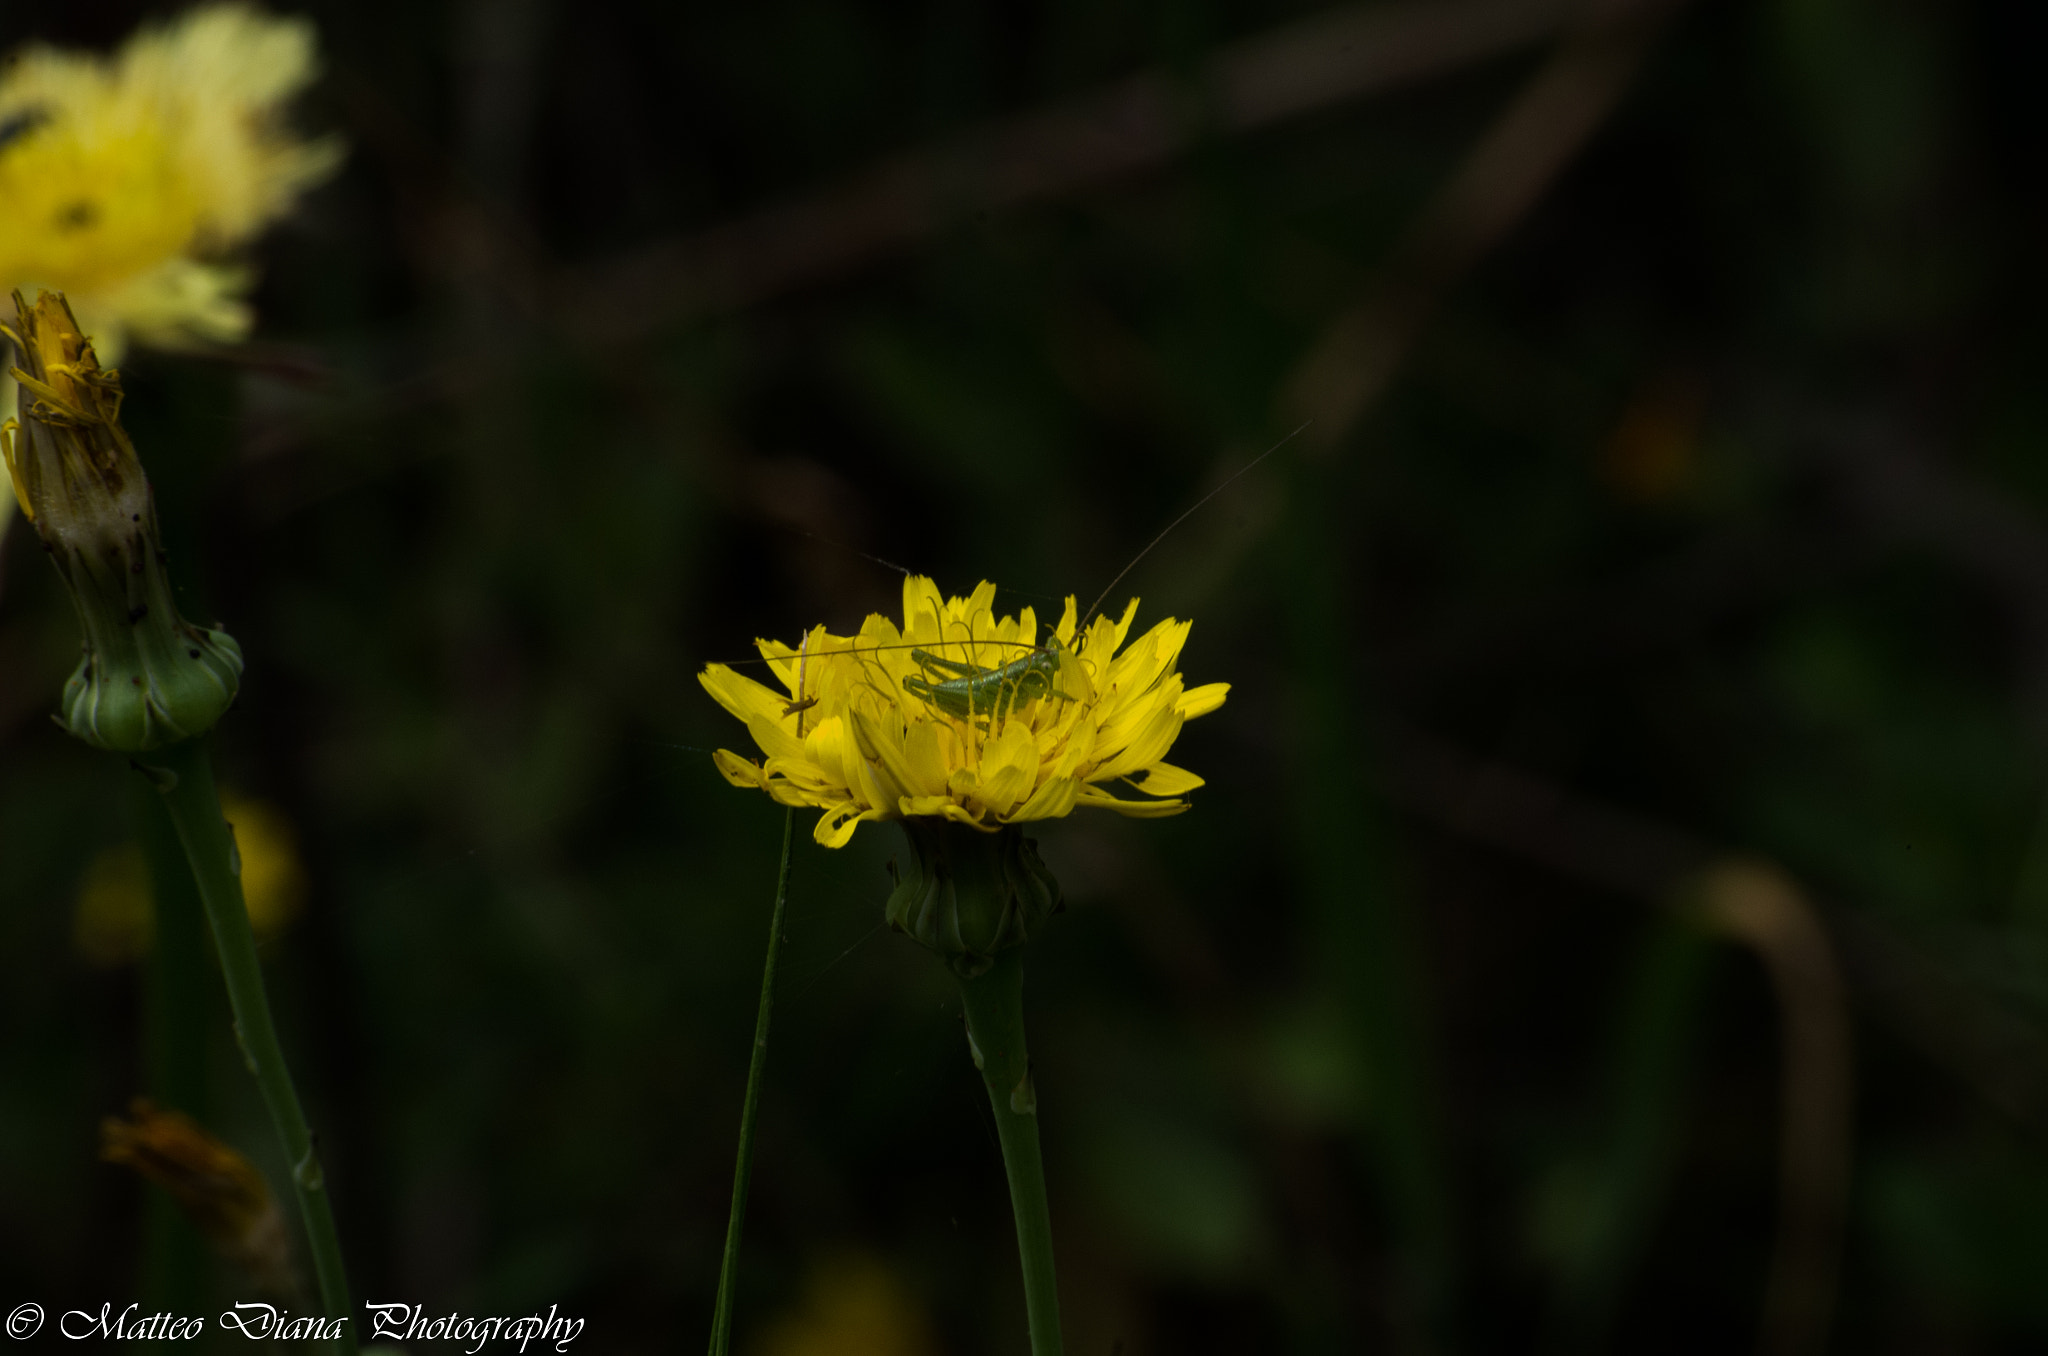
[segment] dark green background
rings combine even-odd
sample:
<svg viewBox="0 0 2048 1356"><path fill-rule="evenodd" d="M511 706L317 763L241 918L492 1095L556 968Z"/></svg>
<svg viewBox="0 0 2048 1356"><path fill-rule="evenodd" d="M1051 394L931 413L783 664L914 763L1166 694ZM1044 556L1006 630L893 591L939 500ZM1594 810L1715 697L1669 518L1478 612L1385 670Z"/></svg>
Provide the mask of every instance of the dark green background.
<svg viewBox="0 0 2048 1356"><path fill-rule="evenodd" d="M1766 0L1681 6L1648 36L1634 77L1529 204L1468 250L1434 202L1568 39L1553 18L1482 54L1245 131L1230 127L1210 64L1315 9L1288 3L834 5L354 1L312 6L328 68L298 119L349 139L347 168L261 245L256 342L223 358L132 355L128 406L192 613L225 621L249 656L245 696L218 738L224 778L294 816L314 883L308 911L268 952L274 996L327 1163L358 1294L492 1315L555 1305L590 1321L579 1351L695 1349L708 1324L781 812L717 777L707 750L745 741L693 675L769 636L894 608L899 580L861 552L1045 610L1098 593L1176 514L1301 421L1291 383L1342 317L1365 305L1398 352L1389 385L1355 422L1327 416L1179 527L1115 592L1196 622L1183 669L1234 692L1172 755L1210 780L1188 816L1152 824L1083 813L1041 835L1073 906L1030 950L1028 997L1072 1353L1746 1350L1757 1343L1779 1211L1781 1010L1758 958L1686 913L1688 872L1732 852L1774 860L1816 903L1849 986L1856 1099L1832 1351L2016 1353L2048 1338L2048 328L2042 323L2044 12L2023 0ZM800 845L741 1287L741 1339L796 1303L817 1260L850 1247L895 1267L954 1352L1023 1352L1022 1307L997 1153L943 969L879 924L895 830L869 825L840 853ZM60 1307L140 1295L146 1191L96 1158L97 1122L145 1086L139 974L89 970L70 946L71 904L86 863L132 833L125 770L45 721L77 643L60 587L19 528L6 543L0 639L0 1299ZM1147 70L1165 82L1175 135L1152 162L1028 202L992 201L981 141L893 200L912 228L866 249L829 204L885 157L924 152ZM115 3L0 15L0 38L109 46L159 7ZM204 1119L274 1169L269 1133L209 995L216 1050ZM817 228L768 286L737 265L763 228L703 234L790 202ZM620 262L665 241L700 264L705 305Z"/></svg>

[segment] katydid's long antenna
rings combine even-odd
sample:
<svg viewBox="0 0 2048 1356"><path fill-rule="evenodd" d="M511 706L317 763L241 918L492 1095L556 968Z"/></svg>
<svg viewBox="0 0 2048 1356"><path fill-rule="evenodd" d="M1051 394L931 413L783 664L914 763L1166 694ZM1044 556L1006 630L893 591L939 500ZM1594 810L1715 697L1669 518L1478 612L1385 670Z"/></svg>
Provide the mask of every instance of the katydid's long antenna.
<svg viewBox="0 0 2048 1356"><path fill-rule="evenodd" d="M1305 422L1218 485L1170 523L1114 577L1098 596L1076 629L1077 641L1109 594L1151 551L1184 522L1213 499L1302 433L1313 421Z"/></svg>
<svg viewBox="0 0 2048 1356"><path fill-rule="evenodd" d="M896 563L853 547L843 542L784 523L775 523L775 527L780 530L845 551L888 569L907 578L914 572Z"/></svg>

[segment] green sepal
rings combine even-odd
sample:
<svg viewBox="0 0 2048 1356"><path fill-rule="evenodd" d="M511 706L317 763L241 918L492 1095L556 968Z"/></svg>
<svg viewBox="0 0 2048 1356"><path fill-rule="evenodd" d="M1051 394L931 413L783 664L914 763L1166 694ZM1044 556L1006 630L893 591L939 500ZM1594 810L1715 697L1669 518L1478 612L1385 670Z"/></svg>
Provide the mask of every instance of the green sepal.
<svg viewBox="0 0 2048 1356"><path fill-rule="evenodd" d="M70 590L84 635L84 656L64 687L59 725L86 743L112 751L143 754L208 732L235 701L244 664L240 646L226 631L188 623L178 612L156 542L152 510L126 531L105 534L100 549L81 549L70 542L52 543L52 554Z"/></svg>
<svg viewBox="0 0 2048 1356"><path fill-rule="evenodd" d="M897 882L886 907L886 921L944 959L960 976L971 977L985 972L999 953L1025 943L1047 919L1065 907L1060 887L1037 853L1036 842L1011 825L990 833L937 817L911 817L899 821L910 848L905 864L890 863Z"/></svg>

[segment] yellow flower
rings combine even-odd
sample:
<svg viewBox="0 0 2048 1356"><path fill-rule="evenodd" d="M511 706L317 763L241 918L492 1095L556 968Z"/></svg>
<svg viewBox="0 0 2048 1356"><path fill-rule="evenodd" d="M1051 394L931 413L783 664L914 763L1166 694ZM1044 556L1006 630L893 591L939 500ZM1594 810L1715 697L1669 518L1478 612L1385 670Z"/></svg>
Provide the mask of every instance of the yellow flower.
<svg viewBox="0 0 2048 1356"><path fill-rule="evenodd" d="M141 959L153 945L155 922L153 897L144 853L134 843L125 843L100 853L89 865L81 883L74 910L73 935L76 948L90 964L108 969Z"/></svg>
<svg viewBox="0 0 2048 1356"><path fill-rule="evenodd" d="M795 648L768 640L756 641L784 692L743 677L725 665L708 665L699 679L716 701L744 722L767 759L762 764L721 749L714 762L733 785L764 789L779 803L823 809L813 837L828 848L845 844L861 821L934 816L992 833L1007 825L1063 816L1082 804L1147 818L1179 813L1202 778L1163 761L1184 721L1216 710L1229 688L1221 682L1187 690L1174 666L1192 624L1167 618L1124 648L1138 604L1134 598L1119 620L1098 616L1078 638L1074 598L1042 649L1032 609L997 620L992 610L996 587L983 581L968 598L943 598L930 578L912 577L904 585L904 627L872 614L855 637L834 636L817 627ZM933 659L990 673L1021 662L1032 677L1012 667L1009 684L977 679L970 699L938 688L961 675ZM1104 787L1121 781L1149 798L1121 798Z"/></svg>
<svg viewBox="0 0 2048 1356"><path fill-rule="evenodd" d="M281 107L317 74L313 30L308 20L272 18L242 4L196 8L174 23L143 29L112 59L34 45L18 53L0 77L0 292L44 288L65 293L104 361L116 364L129 338L167 348L240 339L252 324L245 298L251 275L230 257L340 162L337 140L304 141L283 125ZM14 404L13 384L0 376L0 404Z"/></svg>
<svg viewBox="0 0 2048 1356"><path fill-rule="evenodd" d="M226 792L221 795L223 816L229 823L238 855L246 910L256 939L264 942L280 934L302 909L308 892L308 874L298 849L297 831L281 809L273 804Z"/></svg>
<svg viewBox="0 0 2048 1356"><path fill-rule="evenodd" d="M928 1356L938 1350L929 1321L915 1295L888 1265L876 1258L855 1254L830 1259L813 1270L802 1308L772 1322L752 1348L757 1356Z"/></svg>
<svg viewBox="0 0 2048 1356"><path fill-rule="evenodd" d="M238 338L247 331L246 273L211 261L242 244L289 209L299 193L331 172L340 159L338 142L304 142L283 126L279 109L317 74L310 22L270 18L245 5L197 8L172 25L143 29L111 61L36 45L21 53L0 80L0 204L9 226L0 239L0 291L37 286L66 292L107 361L115 361L127 334L158 345Z"/></svg>

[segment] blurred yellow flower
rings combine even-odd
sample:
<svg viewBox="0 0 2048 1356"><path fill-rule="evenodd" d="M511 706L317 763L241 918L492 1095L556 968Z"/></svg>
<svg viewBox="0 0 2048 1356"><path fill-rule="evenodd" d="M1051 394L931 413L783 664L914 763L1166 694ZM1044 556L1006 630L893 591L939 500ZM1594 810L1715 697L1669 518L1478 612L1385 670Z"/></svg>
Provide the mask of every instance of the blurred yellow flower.
<svg viewBox="0 0 2048 1356"><path fill-rule="evenodd" d="M228 793L222 796L222 810L230 825L239 856L245 903L252 929L260 941L278 935L303 906L309 883L293 825L276 805Z"/></svg>
<svg viewBox="0 0 2048 1356"><path fill-rule="evenodd" d="M108 969L146 956L154 940L154 901L145 856L134 843L125 843L102 852L88 867L80 887L74 915L74 941L81 955L92 965ZM241 880L252 929L260 941L276 937L303 906L309 883L292 824L278 808L265 802L223 794L223 811L232 828L241 864Z"/></svg>
<svg viewBox="0 0 2048 1356"><path fill-rule="evenodd" d="M105 363L117 363L129 338L168 348L240 339L252 324L245 296L251 277L231 256L339 163L338 140L306 141L283 124L282 106L317 74L314 33L309 20L273 18L242 4L196 8L174 22L141 30L112 58L33 45L17 53L0 78L0 268L0 294L44 288L65 293ZM13 383L0 375L0 405L13 412Z"/></svg>
<svg viewBox="0 0 2048 1356"><path fill-rule="evenodd" d="M77 897L73 921L74 944L86 961L96 967L110 968L138 960L148 952L154 940L154 908L146 861L140 847L126 842L101 853L88 866Z"/></svg>
<svg viewBox="0 0 2048 1356"><path fill-rule="evenodd" d="M885 1264L873 1258L851 1255L830 1260L814 1271L801 1309L770 1324L753 1348L755 1356L929 1356L937 1350L928 1319L910 1291Z"/></svg>
<svg viewBox="0 0 2048 1356"><path fill-rule="evenodd" d="M796 649L767 639L755 642L785 691L778 692L719 664L708 665L699 679L718 703L746 723L765 764L719 749L714 762L733 785L764 789L781 804L822 808L813 838L829 848L845 844L860 821L935 816L993 833L1005 825L1064 816L1081 804L1146 818L1179 813L1202 778L1163 761L1185 721L1219 708L1229 687L1221 682L1187 690L1174 666L1192 624L1167 618L1122 649L1138 605L1134 598L1119 620L1098 616L1078 638L1074 598L1042 648L1032 608L998 620L992 610L996 587L983 581L968 598L943 598L930 578L910 577L903 588L904 626L872 614L855 637L832 636L819 626ZM1154 799L1124 799L1101 788L1118 780Z"/></svg>

